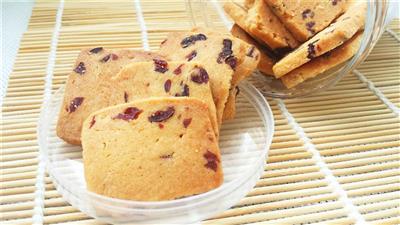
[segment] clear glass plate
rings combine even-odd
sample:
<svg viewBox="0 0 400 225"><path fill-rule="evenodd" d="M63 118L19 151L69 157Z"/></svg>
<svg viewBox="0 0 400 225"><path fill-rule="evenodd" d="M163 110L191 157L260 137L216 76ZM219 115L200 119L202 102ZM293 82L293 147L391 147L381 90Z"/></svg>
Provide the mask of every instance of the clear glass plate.
<svg viewBox="0 0 400 225"><path fill-rule="evenodd" d="M237 99L237 113L236 118L223 124L220 137L220 145L222 156L222 164L224 172L224 182L222 186L206 193L180 199L168 201L150 202L133 201L116 199L103 196L87 191L82 160L81 147L68 144L56 136L55 128L64 91L63 87L53 94L49 102L45 102L38 125L38 135L41 157L45 160L48 172L58 191L69 203L83 212L93 217L109 223L131 223L140 224L144 223L183 224L194 223L211 217L231 207L247 194L254 186L264 170L274 130L274 121L270 107L262 95L254 86L247 82L243 82L240 86L240 92Z"/></svg>
<svg viewBox="0 0 400 225"><path fill-rule="evenodd" d="M368 55L379 39L385 28L387 21L387 13L390 5L388 0L367 0L368 6L366 14L366 19L364 29L364 33L360 47L357 53L350 59L346 62L298 85L294 88L288 89L284 86L280 80L268 75L263 75L260 71L255 71L251 77L251 81L264 95L277 98L294 98L313 94L326 89L335 85L347 74L356 68ZM220 30L225 30L229 32L234 22L225 14L222 6L227 0L218 1L216 0L189 0L187 3L187 11L193 22L193 26L204 26ZM241 4L240 0L234 2Z"/></svg>

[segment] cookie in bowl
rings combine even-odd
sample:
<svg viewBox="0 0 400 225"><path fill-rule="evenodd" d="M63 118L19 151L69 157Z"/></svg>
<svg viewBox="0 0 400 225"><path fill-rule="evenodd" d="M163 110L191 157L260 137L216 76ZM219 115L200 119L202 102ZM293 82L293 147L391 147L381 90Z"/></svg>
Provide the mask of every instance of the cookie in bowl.
<svg viewBox="0 0 400 225"><path fill-rule="evenodd" d="M185 97L180 98L166 97L140 100L106 108L92 113L84 123L82 131L82 141L85 176L88 190L105 196L122 199L145 201L153 201L170 200L207 192L221 185L223 181L221 158L217 141L209 118L208 107L205 103L197 99Z"/></svg>

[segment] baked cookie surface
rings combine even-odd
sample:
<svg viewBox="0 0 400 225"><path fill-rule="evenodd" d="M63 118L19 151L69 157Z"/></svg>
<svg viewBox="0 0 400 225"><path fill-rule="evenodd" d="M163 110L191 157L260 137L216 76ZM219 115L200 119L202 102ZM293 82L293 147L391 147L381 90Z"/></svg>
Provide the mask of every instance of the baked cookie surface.
<svg viewBox="0 0 400 225"><path fill-rule="evenodd" d="M258 64L257 68L262 72L265 74L269 75L273 75L273 73L272 68L275 61L275 56L272 55L274 54L258 43L249 35L242 29L236 24L231 28L231 31L232 35L248 43L253 45L259 50L260 54L260 61ZM248 53L251 54L251 52Z"/></svg>
<svg viewBox="0 0 400 225"><path fill-rule="evenodd" d="M247 3L248 9L233 2L225 2L224 7L225 11L234 21L238 25L253 37L259 41L260 43L264 43L274 50L281 51L278 49L289 49L294 48L298 46L298 42L294 38L290 32L288 31L263 0L257 0Z"/></svg>
<svg viewBox="0 0 400 225"><path fill-rule="evenodd" d="M362 32L358 32L360 33L355 34L351 39L347 41L342 45L327 53L314 59L298 68L295 69L290 72L282 77L281 78L282 82L287 88L291 88L303 82L308 79L312 78L344 62L351 58L357 51L359 49L362 37Z"/></svg>
<svg viewBox="0 0 400 225"><path fill-rule="evenodd" d="M328 0L320 0L316 1L308 0L265 0L272 10L279 18L285 26L293 35L298 41L303 42L307 41L311 37L326 27L345 10L347 1L345 0L336 1Z"/></svg>
<svg viewBox="0 0 400 225"><path fill-rule="evenodd" d="M243 62L249 57L246 54L252 46L240 40L229 35L218 35L210 34L201 31L197 32L176 32L170 33L160 47L159 54L166 55L172 60L188 60L198 61L202 63L209 74L212 93L217 112L218 121L222 120L223 114L228 97L230 88L242 78L243 74L251 74L248 72L241 72L239 76L234 76L234 73L238 71L247 71L251 69L244 66ZM259 58L254 55L254 59L258 62Z"/></svg>
<svg viewBox="0 0 400 225"><path fill-rule="evenodd" d="M158 54L147 52L123 49L111 50L100 47L85 49L81 51L76 60L73 70L66 81L64 97L57 124L57 135L68 143L79 145L80 143L81 130L82 124L89 114L99 109L109 106L109 97L108 90L104 89L110 81L111 77L117 74L121 68L131 62L152 60L155 58L163 58ZM114 104L123 103L122 98L121 100Z"/></svg>
<svg viewBox="0 0 400 225"><path fill-rule="evenodd" d="M158 98L136 101L107 108L97 111L90 115L83 125L82 136L83 155L85 174L88 190L106 196L123 199L150 201L169 200L201 193L214 189L221 185L223 181L223 175L219 150L209 117L207 105L201 101L193 98L181 97L183 98Z"/></svg>
<svg viewBox="0 0 400 225"><path fill-rule="evenodd" d="M204 102L208 107L210 120L217 138L221 121L217 121L217 114L210 87L209 76L208 72L204 69L204 65L199 62L173 61L155 60L151 62L135 62L127 65L115 76L111 80L108 84L112 98L112 102L127 102L152 97L191 97L196 98Z"/></svg>
<svg viewBox="0 0 400 225"><path fill-rule="evenodd" d="M273 66L273 71L276 77L280 77L308 62L312 59L321 55L339 46L349 39L358 31L363 29L365 20L366 6L366 2L360 1L361 2L356 1L351 4L347 11L328 27L321 31L294 51L290 53L279 61Z"/></svg>

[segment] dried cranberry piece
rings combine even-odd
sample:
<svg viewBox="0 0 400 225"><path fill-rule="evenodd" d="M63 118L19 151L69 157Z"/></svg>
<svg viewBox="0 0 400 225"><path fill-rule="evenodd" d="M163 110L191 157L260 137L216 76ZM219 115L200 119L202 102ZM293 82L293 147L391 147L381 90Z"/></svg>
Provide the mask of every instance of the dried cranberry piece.
<svg viewBox="0 0 400 225"><path fill-rule="evenodd" d="M308 45L308 53L307 58L311 59L315 58L316 54L315 50L315 46L314 43L315 43L319 40L317 40L309 44Z"/></svg>
<svg viewBox="0 0 400 225"><path fill-rule="evenodd" d="M338 2L342 0L332 0L332 5L337 5Z"/></svg>
<svg viewBox="0 0 400 225"><path fill-rule="evenodd" d="M110 59L111 55L112 54L109 54L107 55L100 60L102 62L106 62Z"/></svg>
<svg viewBox="0 0 400 225"><path fill-rule="evenodd" d="M93 54L95 54L103 50L103 47L97 47L92 49L89 51L89 52Z"/></svg>
<svg viewBox="0 0 400 225"><path fill-rule="evenodd" d="M169 92L171 87L171 83L172 83L170 79L166 80L164 84L164 88L165 92Z"/></svg>
<svg viewBox="0 0 400 225"><path fill-rule="evenodd" d="M223 39L223 46L222 50L219 54L217 60L217 62L221 64L223 61L227 64L234 70L236 66L237 62L237 60L235 56L233 56L232 45L232 41L229 39Z"/></svg>
<svg viewBox="0 0 400 225"><path fill-rule="evenodd" d="M117 60L119 58L118 55L114 54L111 54L112 61L113 60Z"/></svg>
<svg viewBox="0 0 400 225"><path fill-rule="evenodd" d="M128 101L128 96L127 92L124 92L124 100L126 104Z"/></svg>
<svg viewBox="0 0 400 225"><path fill-rule="evenodd" d="M167 70L168 72L168 63L166 61L159 59L153 59L153 60L155 64L155 70L156 72L165 73Z"/></svg>
<svg viewBox="0 0 400 225"><path fill-rule="evenodd" d="M163 155L160 156L161 159L168 159L173 157L174 153L173 151L172 153Z"/></svg>
<svg viewBox="0 0 400 225"><path fill-rule="evenodd" d="M312 10L308 9L307 9L303 11L302 14L302 18L304 19L308 18L306 17L313 18L314 16L314 12Z"/></svg>
<svg viewBox="0 0 400 225"><path fill-rule="evenodd" d="M254 55L255 47L253 46L251 46L246 54L246 56L252 57L253 58L254 57L253 53Z"/></svg>
<svg viewBox="0 0 400 225"><path fill-rule="evenodd" d="M93 116L91 121L90 124L89 128L93 128L92 127L95 123L96 121L95 116Z"/></svg>
<svg viewBox="0 0 400 225"><path fill-rule="evenodd" d="M180 42L182 48L185 48L191 45L195 44L196 41L207 40L207 37L203 34L200 33L196 35L192 35L188 37L185 37L181 42L181 44Z"/></svg>
<svg viewBox="0 0 400 225"><path fill-rule="evenodd" d="M69 112L71 113L75 111L76 111L76 110L82 103L84 99L83 97L77 97L73 99L70 103L69 108Z"/></svg>
<svg viewBox="0 0 400 225"><path fill-rule="evenodd" d="M313 21L309 22L307 22L306 25L307 30L311 33L314 34L315 33L315 29L314 31L313 27L315 24L315 22Z"/></svg>
<svg viewBox="0 0 400 225"><path fill-rule="evenodd" d="M191 79L193 82L201 84L202 83L207 83L209 81L209 77L207 72L204 68L200 67L196 67L192 73L191 74Z"/></svg>
<svg viewBox="0 0 400 225"><path fill-rule="evenodd" d="M120 119L128 121L135 119L137 119L139 115L144 111L134 107L128 107L128 109L127 107L123 113L120 113L116 116L112 118L115 119Z"/></svg>
<svg viewBox="0 0 400 225"><path fill-rule="evenodd" d="M225 59L225 63L230 66L233 70L235 70L237 63L237 58L234 56L232 55L230 56Z"/></svg>
<svg viewBox="0 0 400 225"><path fill-rule="evenodd" d="M178 66L173 72L176 76L177 75L181 74L182 70L182 66L185 64L182 64Z"/></svg>
<svg viewBox="0 0 400 225"><path fill-rule="evenodd" d="M158 125L160 129L163 129L164 127L165 126L161 123L158 124Z"/></svg>
<svg viewBox="0 0 400 225"><path fill-rule="evenodd" d="M183 87L183 91L181 95L182 96L189 96L189 87L186 83Z"/></svg>
<svg viewBox="0 0 400 225"><path fill-rule="evenodd" d="M187 61L191 61L193 58L197 56L197 52L198 51L194 50L186 56Z"/></svg>
<svg viewBox="0 0 400 225"><path fill-rule="evenodd" d="M215 171L217 171L217 163L220 162L220 161L216 155L208 150L207 151L203 156L207 161L207 162L204 166Z"/></svg>
<svg viewBox="0 0 400 225"><path fill-rule="evenodd" d="M165 121L174 115L175 111L174 107L170 106L172 107L169 107L165 110L164 111L160 110L155 112L150 116L148 118L149 121L152 122L161 122Z"/></svg>
<svg viewBox="0 0 400 225"><path fill-rule="evenodd" d="M82 75L86 72L86 68L83 62L80 62L78 65L73 71L81 75Z"/></svg>
<svg viewBox="0 0 400 225"><path fill-rule="evenodd" d="M187 118L183 120L183 124L184 128L187 128L190 124L192 120L192 118Z"/></svg>

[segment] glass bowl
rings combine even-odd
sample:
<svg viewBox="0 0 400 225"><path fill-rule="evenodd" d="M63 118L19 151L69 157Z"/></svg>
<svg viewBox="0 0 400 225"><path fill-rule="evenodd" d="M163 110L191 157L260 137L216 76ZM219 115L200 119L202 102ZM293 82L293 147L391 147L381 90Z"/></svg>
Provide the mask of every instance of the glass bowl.
<svg viewBox="0 0 400 225"><path fill-rule="evenodd" d="M111 223L130 223L141 224L145 223L182 224L194 223L211 217L231 207L246 195L254 186L264 170L274 131L274 120L270 107L260 92L248 82L240 84L240 92L237 99L237 113L236 118L223 124L220 137L220 145L224 175L224 183L216 189L202 194L169 201L150 202L122 200L103 196L87 191L84 176L82 160L81 147L68 144L56 136L55 128L64 91L63 87L53 94L50 100L44 103L38 125L38 137L41 157L45 160L48 172L56 188L66 201L86 214L103 221Z"/></svg>
<svg viewBox="0 0 400 225"><path fill-rule="evenodd" d="M338 81L357 67L368 55L385 29L385 25L388 21L387 16L390 3L388 0L367 0L368 4L364 29L364 33L360 47L357 53L350 59L346 62L319 75L302 83L291 89L287 89L280 80L268 75L264 75L256 70L251 78L251 82L255 84L264 95L279 98L291 98L305 96L319 92L335 85ZM197 0L187 1L187 7L189 14L193 21L193 25L198 26L204 26L219 29L230 30L234 23L224 12L222 6L225 1L209 0L211 1Z"/></svg>

